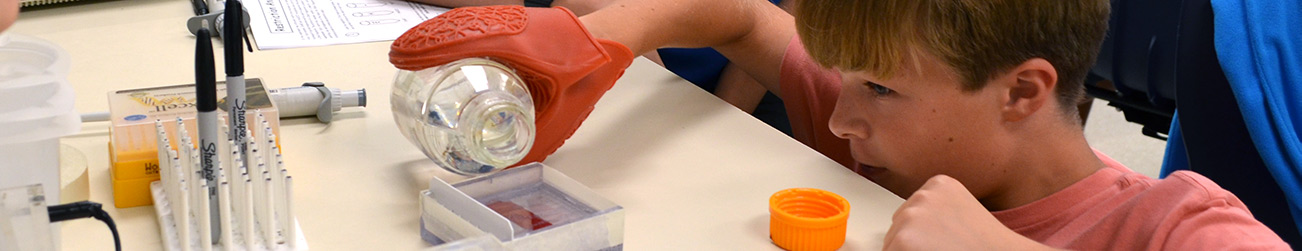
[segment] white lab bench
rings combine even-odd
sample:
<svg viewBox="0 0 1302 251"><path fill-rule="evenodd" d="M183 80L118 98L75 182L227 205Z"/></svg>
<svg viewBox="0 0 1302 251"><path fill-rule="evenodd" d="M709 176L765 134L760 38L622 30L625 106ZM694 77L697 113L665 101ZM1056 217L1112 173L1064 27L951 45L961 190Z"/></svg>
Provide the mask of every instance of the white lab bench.
<svg viewBox="0 0 1302 251"><path fill-rule="evenodd" d="M887 191L645 59L638 59L568 142L545 162L626 209L625 248L636 250L778 250L768 239L768 197L778 190L795 187L812 187L836 192L852 202L845 250L879 249L893 212L902 200ZM368 90L368 108L346 110L328 125L309 118L283 120L280 133L285 162L296 181L294 193L295 212L311 248L319 250L413 250L431 247L419 238L418 194L433 176L457 181L463 178L440 169L398 133L389 109L389 90L395 70L388 62L388 42L263 51L246 54L246 76L262 78L272 89L319 81L336 88ZM194 40L183 24L192 13L188 0L133 0L129 1L92 1L56 7L24 10L10 31L47 39L65 48L73 58L69 80L76 91L78 113L106 111L108 91L193 82ZM86 154L91 200L103 203L119 225L124 250L156 250L162 248L154 211L151 207L113 208L107 149L109 126L107 122L84 123L81 133L65 137L62 142ZM62 247L66 250L104 250L112 248L112 238L102 223L90 219L62 223ZM218 73L224 72L219 42L216 49Z"/></svg>

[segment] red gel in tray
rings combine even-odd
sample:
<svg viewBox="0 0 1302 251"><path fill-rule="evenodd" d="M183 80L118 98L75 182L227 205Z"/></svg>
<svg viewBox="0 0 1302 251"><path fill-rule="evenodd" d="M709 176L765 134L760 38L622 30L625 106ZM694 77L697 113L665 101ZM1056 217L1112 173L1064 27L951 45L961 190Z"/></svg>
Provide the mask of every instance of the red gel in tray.
<svg viewBox="0 0 1302 251"><path fill-rule="evenodd" d="M486 205L492 210L505 217L512 222L520 226L528 228L531 230L537 230L553 225L549 222L539 217L532 212L514 203L507 201L499 201Z"/></svg>

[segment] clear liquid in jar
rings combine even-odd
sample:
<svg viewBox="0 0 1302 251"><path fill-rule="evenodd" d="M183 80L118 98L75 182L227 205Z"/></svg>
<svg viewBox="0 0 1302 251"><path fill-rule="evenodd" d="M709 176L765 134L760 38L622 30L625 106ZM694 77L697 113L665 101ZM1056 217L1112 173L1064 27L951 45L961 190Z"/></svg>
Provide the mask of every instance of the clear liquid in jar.
<svg viewBox="0 0 1302 251"><path fill-rule="evenodd" d="M404 136L417 146L430 158L449 171L469 175L488 173L515 164L528 153L534 138L534 107L529 92L519 78L510 68L487 59L471 58L417 71L400 71L395 79L391 103L396 121Z"/></svg>

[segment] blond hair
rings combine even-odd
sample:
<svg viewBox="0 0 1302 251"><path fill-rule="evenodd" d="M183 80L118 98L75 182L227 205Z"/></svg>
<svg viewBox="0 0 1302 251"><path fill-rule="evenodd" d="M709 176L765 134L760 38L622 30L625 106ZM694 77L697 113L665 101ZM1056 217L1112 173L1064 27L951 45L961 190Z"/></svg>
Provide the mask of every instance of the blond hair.
<svg viewBox="0 0 1302 251"><path fill-rule="evenodd" d="M822 66L852 71L863 71L888 79L910 62L916 64L918 53L924 51L935 55L958 73L967 92L982 89L989 80L1032 58L1043 58L1053 65L1059 77L1056 93L1062 106L1074 114L1076 104L1084 98L1083 82L1089 69L1093 64L1107 29L1110 8L1108 0L808 0L800 2L796 9L798 31L808 53Z"/></svg>

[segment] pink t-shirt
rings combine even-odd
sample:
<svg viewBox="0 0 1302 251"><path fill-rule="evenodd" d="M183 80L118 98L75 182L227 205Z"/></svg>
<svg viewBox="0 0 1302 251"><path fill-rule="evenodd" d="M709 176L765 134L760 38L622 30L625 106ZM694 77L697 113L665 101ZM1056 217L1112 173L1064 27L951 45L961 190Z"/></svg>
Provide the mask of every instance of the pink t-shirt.
<svg viewBox="0 0 1302 251"><path fill-rule="evenodd" d="M1173 173L1165 179L1157 180L1134 172L1101 153L1095 153L1108 166L1064 189L1034 202L1004 211L993 212L994 216L1017 233L1053 247L1081 250L1199 250L1203 249L1288 250L1289 246L1272 231L1256 220L1238 198L1199 174L1183 171ZM840 90L839 73L821 67L811 59L796 36L788 45L780 72L781 92L796 139L841 163L850 166L855 161L849 156L848 142L833 135L828 128L828 122Z"/></svg>
<svg viewBox="0 0 1302 251"><path fill-rule="evenodd" d="M992 213L995 217L1015 232L1054 247L1082 250L1196 250L1205 249L1228 250L1289 250L1289 246L1271 230L1255 219L1240 200L1205 177L1193 172L1179 171L1159 180L1134 172L1107 156L1096 151L1096 155L1108 166L1052 195L1019 207Z"/></svg>
<svg viewBox="0 0 1302 251"><path fill-rule="evenodd" d="M780 72L780 85L782 98L792 129L792 136L799 141L847 167L856 167L855 162L850 154L848 140L836 137L829 128L828 123L841 88L839 73L819 66L805 51L798 37L794 37L789 44L784 57Z"/></svg>

